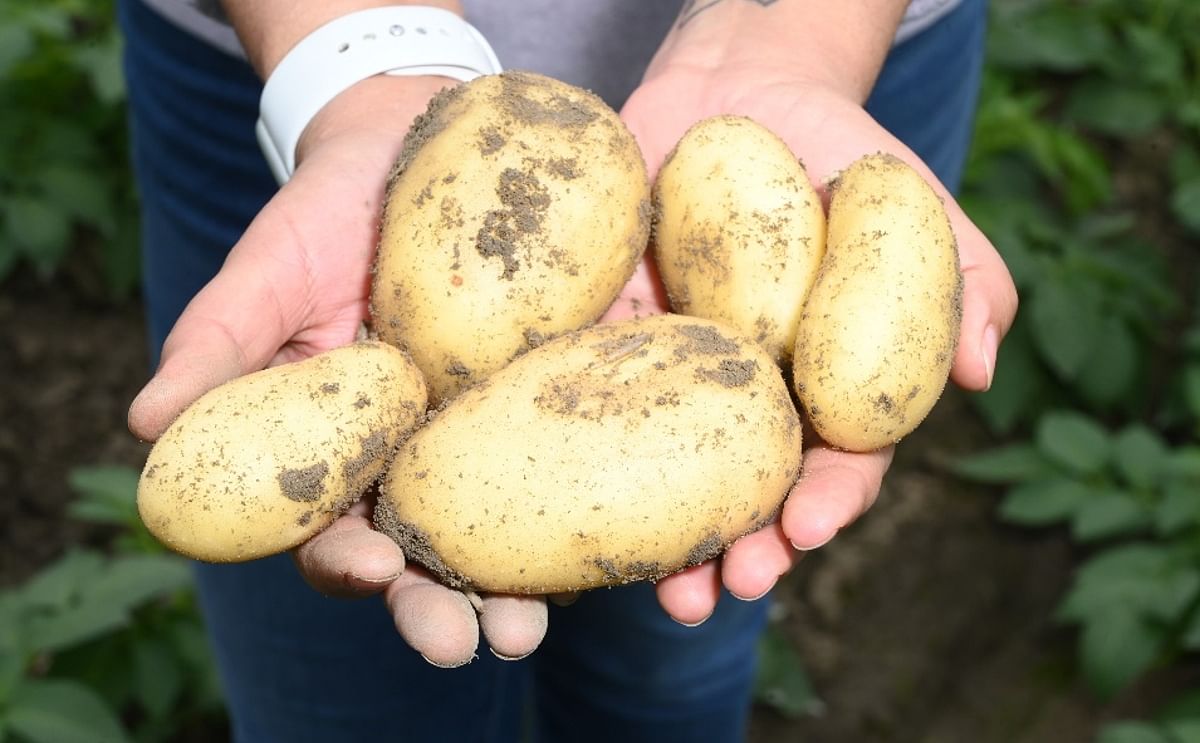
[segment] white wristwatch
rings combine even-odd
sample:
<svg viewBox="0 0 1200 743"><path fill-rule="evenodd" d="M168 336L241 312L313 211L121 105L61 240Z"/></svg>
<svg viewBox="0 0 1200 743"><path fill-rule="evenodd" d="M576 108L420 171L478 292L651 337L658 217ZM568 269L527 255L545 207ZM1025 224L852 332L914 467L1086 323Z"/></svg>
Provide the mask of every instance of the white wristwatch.
<svg viewBox="0 0 1200 743"><path fill-rule="evenodd" d="M295 148L304 129L320 109L341 92L361 80L380 74L401 75L440 75L464 81L483 75L497 73L503 69L489 44L475 28L451 11L427 6L392 6L361 10L333 20L313 31L288 52L267 80L260 101L260 115L256 125L257 138L276 180L283 185L295 169Z"/></svg>

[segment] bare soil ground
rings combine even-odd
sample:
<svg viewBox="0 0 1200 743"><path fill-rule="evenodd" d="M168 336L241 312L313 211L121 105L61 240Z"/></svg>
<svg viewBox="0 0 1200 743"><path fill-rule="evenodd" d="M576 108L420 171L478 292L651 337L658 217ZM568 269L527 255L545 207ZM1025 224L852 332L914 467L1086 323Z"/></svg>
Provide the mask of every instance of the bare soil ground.
<svg viewBox="0 0 1200 743"><path fill-rule="evenodd" d="M819 743L921 742L926 743L1084 743L1106 719L1146 714L1175 688L1200 682L1200 672L1155 675L1108 706L1095 701L1079 682L1073 659L1074 634L1049 619L1077 558L1064 534L1010 529L993 519L996 494L952 479L941 468L946 459L988 443L962 395L950 394L923 429L902 446L877 506L827 547L809 556L775 592L778 626L798 647L823 703L822 715L791 721L766 708L756 710L750 740ZM139 465L147 450L124 430L125 409L146 376L147 353L137 303L116 307L80 299L80 292L63 283L44 284L24 276L6 283L0 302L0 588L20 582L72 544L102 541L104 533L64 518L64 507L73 497L66 479L71 466L101 464Z"/></svg>

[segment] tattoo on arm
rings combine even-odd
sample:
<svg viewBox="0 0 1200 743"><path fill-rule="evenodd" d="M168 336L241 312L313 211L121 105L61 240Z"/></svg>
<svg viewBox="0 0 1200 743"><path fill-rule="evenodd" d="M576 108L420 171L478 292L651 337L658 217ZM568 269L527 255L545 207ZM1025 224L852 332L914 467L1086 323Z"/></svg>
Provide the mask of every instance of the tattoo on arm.
<svg viewBox="0 0 1200 743"><path fill-rule="evenodd" d="M709 9L727 0L686 0L680 12L679 18L675 28L680 28L698 15ZM773 4L778 0L743 0L741 1L752 2L764 8Z"/></svg>

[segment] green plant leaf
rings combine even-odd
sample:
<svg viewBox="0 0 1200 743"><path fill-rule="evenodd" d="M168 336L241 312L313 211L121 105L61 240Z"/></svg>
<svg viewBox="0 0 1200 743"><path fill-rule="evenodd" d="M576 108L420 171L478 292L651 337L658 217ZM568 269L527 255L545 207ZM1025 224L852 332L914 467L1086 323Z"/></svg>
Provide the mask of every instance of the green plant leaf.
<svg viewBox="0 0 1200 743"><path fill-rule="evenodd" d="M120 35L113 30L102 39L91 44L73 49L74 62L80 71L87 76L94 94L101 103L108 105L115 105L124 99L125 93L124 78L121 67L122 45Z"/></svg>
<svg viewBox="0 0 1200 743"><path fill-rule="evenodd" d="M20 682L24 672L26 659L22 650L16 642L0 643L0 710L4 705L4 700L8 699L12 691Z"/></svg>
<svg viewBox="0 0 1200 743"><path fill-rule="evenodd" d="M1100 408L1107 408L1127 399L1137 382L1140 363L1146 351L1137 340L1128 324L1118 317L1110 315L1102 319L1104 343L1094 347L1084 363L1087 373L1079 374L1074 383L1079 391L1089 403Z"/></svg>
<svg viewBox="0 0 1200 743"><path fill-rule="evenodd" d="M1113 609L1089 618L1084 626L1080 641L1080 654L1084 676L1092 690L1103 699L1109 699L1151 667L1167 640L1162 630L1145 622L1129 611Z"/></svg>
<svg viewBox="0 0 1200 743"><path fill-rule="evenodd" d="M1031 419L1041 408L1040 401L1047 395L1050 385L1048 373L1039 362L1026 325L1018 322L1011 330L1000 349L992 385L987 392L971 396L971 402L984 418L990 430L995 434L1004 435L1011 433L1019 423Z"/></svg>
<svg viewBox="0 0 1200 743"><path fill-rule="evenodd" d="M823 704L817 697L799 656L792 645L777 628L770 625L759 641L758 650L759 669L755 684L755 697L791 719L817 714L823 709Z"/></svg>
<svg viewBox="0 0 1200 743"><path fill-rule="evenodd" d="M60 3L39 3L22 9L19 23L37 34L53 38L57 40L66 40L71 33L72 25L72 19L69 8Z"/></svg>
<svg viewBox="0 0 1200 743"><path fill-rule="evenodd" d="M1200 689L1192 689L1177 696L1164 705L1154 718L1160 722L1200 719Z"/></svg>
<svg viewBox="0 0 1200 743"><path fill-rule="evenodd" d="M1174 115L1176 120L1196 132L1200 132L1200 100L1190 99L1186 99L1179 103L1174 111Z"/></svg>
<svg viewBox="0 0 1200 743"><path fill-rule="evenodd" d="M110 235L115 231L116 225L111 188L96 171L64 164L49 164L36 174L36 181L43 194L60 210L96 228L104 235Z"/></svg>
<svg viewBox="0 0 1200 743"><path fill-rule="evenodd" d="M1040 147L1047 150L1041 157L1050 159L1054 162L1047 174L1059 189L1065 189L1066 201L1075 213L1083 213L1109 201L1113 190L1112 178L1106 158L1088 141L1068 130L1055 128L1046 130Z"/></svg>
<svg viewBox="0 0 1200 743"><path fill-rule="evenodd" d="M1183 479L1191 479L1195 481L1200 481L1200 446L1193 446L1185 445L1172 450L1167 467L1168 472L1171 476Z"/></svg>
<svg viewBox="0 0 1200 743"><path fill-rule="evenodd" d="M14 690L8 711L8 721L10 728L33 743L126 743L130 740L116 715L93 690L87 687L68 680L30 680Z"/></svg>
<svg viewBox="0 0 1200 743"><path fill-rule="evenodd" d="M1034 12L1025 12L1019 8L1006 18L1003 14L989 26L988 57L992 64L1018 69L1041 68L1061 72L1075 72L1100 63L1113 53L1115 40L1096 14L1081 13L1066 5L1043 4L1036 7Z"/></svg>
<svg viewBox="0 0 1200 743"><path fill-rule="evenodd" d="M1164 622L1177 621L1200 590L1200 570L1187 562L1178 563L1166 545L1151 543L1131 543L1108 549L1091 558L1080 567L1071 586L1056 610L1056 619L1073 623L1084 623L1092 617L1115 611L1129 611Z"/></svg>
<svg viewBox="0 0 1200 743"><path fill-rule="evenodd" d="M129 614L121 607L90 603L82 605L76 603L38 617L28 628L30 647L42 652L64 650L123 629L129 624Z"/></svg>
<svg viewBox="0 0 1200 743"><path fill-rule="evenodd" d="M1137 77L1143 84L1147 82L1162 86L1172 86L1185 77L1185 59L1182 47L1177 41L1158 28L1147 24L1137 23L1128 23L1123 29L1128 48L1133 52L1134 59L1131 68L1137 70Z"/></svg>
<svg viewBox="0 0 1200 743"><path fill-rule="evenodd" d="M1035 441L1038 449L1047 459L1072 471L1082 474L1093 474L1102 470L1109 460L1111 453L1111 443L1109 435L1099 424L1084 414L1073 411L1060 411L1046 414L1039 421L1035 434Z"/></svg>
<svg viewBox="0 0 1200 743"><path fill-rule="evenodd" d="M46 274L51 273L59 264L68 247L70 220L53 203L43 199L26 196L14 196L2 205L9 235L22 247L24 253Z"/></svg>
<svg viewBox="0 0 1200 743"><path fill-rule="evenodd" d="M1100 731L1095 743L1173 743L1158 726L1148 722L1140 721L1119 721L1106 724Z"/></svg>
<svg viewBox="0 0 1200 743"><path fill-rule="evenodd" d="M133 658L134 692L139 702L151 717L161 719L168 715L184 690L185 678L179 661L169 646L156 638L142 637L133 645Z"/></svg>
<svg viewBox="0 0 1200 743"><path fill-rule="evenodd" d="M141 273L140 248L139 236L140 228L136 214L127 214L117 220L117 225L114 235L106 244L105 255L105 276L112 295L116 300L126 299L138 286Z"/></svg>
<svg viewBox="0 0 1200 743"><path fill-rule="evenodd" d="M1113 456L1117 471L1128 485L1135 487L1148 489L1156 487L1163 479L1166 474L1169 451L1165 442L1157 432L1141 424L1135 424L1125 428L1116 435L1113 442Z"/></svg>
<svg viewBox="0 0 1200 743"><path fill-rule="evenodd" d="M1128 493L1118 491L1096 492L1076 509L1072 523L1072 535L1075 540L1082 542L1090 542L1140 532L1152 523L1152 513Z"/></svg>
<svg viewBox="0 0 1200 743"><path fill-rule="evenodd" d="M139 523L136 506L136 493L139 475L133 468L122 466L97 466L93 467L76 467L69 472L68 481L73 491L81 495L81 499L70 504L68 510L72 516L88 521L121 525L133 525Z"/></svg>
<svg viewBox="0 0 1200 743"><path fill-rule="evenodd" d="M1067 380L1075 380L1083 370L1085 364L1100 345L1104 329L1103 314L1093 292L1087 290L1076 281L1069 282L1059 278L1048 277L1038 283L1030 299L1028 319L1031 324L1035 345L1057 375Z"/></svg>
<svg viewBox="0 0 1200 743"><path fill-rule="evenodd" d="M1173 184L1177 186L1193 180L1200 180L1200 142L1194 144L1187 141L1177 143L1168 166L1168 170Z"/></svg>
<svg viewBox="0 0 1200 743"><path fill-rule="evenodd" d="M1195 609L1189 616L1179 641L1181 648L1192 651L1200 651L1200 609Z"/></svg>
<svg viewBox="0 0 1200 743"><path fill-rule="evenodd" d="M1171 210L1176 219L1193 234L1200 234L1200 177L1196 177L1179 184L1173 191L1170 198Z"/></svg>
<svg viewBox="0 0 1200 743"><path fill-rule="evenodd" d="M16 239L9 234L6 224L0 223L0 282L8 277L16 266L20 257L17 247Z"/></svg>
<svg viewBox="0 0 1200 743"><path fill-rule="evenodd" d="M220 709L223 705L223 693L207 634L197 616L193 621L181 621L173 623L165 629L168 642L185 665L189 678L188 689L190 698L194 699L202 709Z"/></svg>
<svg viewBox="0 0 1200 743"><path fill-rule="evenodd" d="M35 47L34 38L30 29L20 24L13 23L0 25L0 80L4 79L11 68L31 54Z"/></svg>
<svg viewBox="0 0 1200 743"><path fill-rule="evenodd" d="M20 600L28 607L57 608L65 607L78 593L80 586L99 574L103 567L103 558L98 553L80 550L71 550L41 570L20 588Z"/></svg>
<svg viewBox="0 0 1200 743"><path fill-rule="evenodd" d="M1020 485L1007 492L999 508L1000 517L1007 522L1030 526L1043 526L1066 520L1071 517L1078 508L1089 499L1092 490L1078 481L1061 478L1039 480Z"/></svg>
<svg viewBox="0 0 1200 743"><path fill-rule="evenodd" d="M1070 88L1065 110L1067 120L1103 134L1128 139L1146 135L1161 124L1165 116L1166 101L1160 93L1142 86L1124 85L1105 79L1088 78Z"/></svg>
<svg viewBox="0 0 1200 743"><path fill-rule="evenodd" d="M951 470L957 475L974 481L997 484L1019 483L1055 476L1058 470L1032 444L1016 443L973 454L955 460L951 465Z"/></svg>
<svg viewBox="0 0 1200 743"><path fill-rule="evenodd" d="M1155 526L1158 533L1164 536L1174 535L1186 529L1200 525L1200 489L1194 480L1187 479L1171 482L1165 488L1163 498L1157 505L1155 511Z"/></svg>
<svg viewBox="0 0 1200 743"><path fill-rule="evenodd" d="M188 562L175 554L138 554L119 556L111 560L104 572L88 584L82 594L85 601L91 605L119 608L126 612L132 611L148 601L161 595L191 587L192 577Z"/></svg>
<svg viewBox="0 0 1200 743"><path fill-rule="evenodd" d="M1188 719L1184 720L1178 720L1162 723L1172 743L1200 743L1200 719Z"/></svg>

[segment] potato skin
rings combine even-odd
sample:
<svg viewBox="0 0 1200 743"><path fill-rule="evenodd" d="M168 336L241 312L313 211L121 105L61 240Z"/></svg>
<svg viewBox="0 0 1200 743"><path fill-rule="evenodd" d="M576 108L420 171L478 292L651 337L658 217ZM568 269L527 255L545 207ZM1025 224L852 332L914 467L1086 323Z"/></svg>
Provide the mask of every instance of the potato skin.
<svg viewBox="0 0 1200 743"><path fill-rule="evenodd" d="M434 404L487 376L521 352L558 333L583 327L599 318L630 277L649 240L649 184L639 147L616 114L592 93L533 73L508 72L474 80L439 94L411 129L389 184L371 298L375 330L383 340L407 348L427 379Z"/></svg>
<svg viewBox="0 0 1200 743"><path fill-rule="evenodd" d="M936 403L946 384L957 341L962 311L962 281L954 234L940 198L917 172L893 155L875 154L859 159L841 174L833 187L828 224L827 253L799 323L793 367L795 390L816 432L831 445L853 451L871 451L896 442L916 428Z"/></svg>
<svg viewBox="0 0 1200 743"><path fill-rule="evenodd" d="M598 326L563 335L524 355L477 386L463 392L402 445L383 485L375 513L376 525L450 586L528 595L561 592L656 578L715 556L738 537L771 520L797 477L800 465L800 421L779 368L757 344L725 326L702 319L665 315Z"/></svg>
<svg viewBox="0 0 1200 743"><path fill-rule="evenodd" d="M400 437L423 418L426 404L426 385L412 361L401 351L383 343L364 341L296 362L250 374L214 388L186 409L152 447L139 481L137 504L143 523L165 545L183 555L209 562L241 562L285 551L316 534L353 503L380 476Z"/></svg>
<svg viewBox="0 0 1200 743"><path fill-rule="evenodd" d="M822 204L803 167L785 143L769 130L746 117L716 116L697 123L681 139L656 178L653 194L655 211L653 242L658 267L675 312L722 321L757 339L780 364L790 363L798 320L825 249L825 217Z"/></svg>

